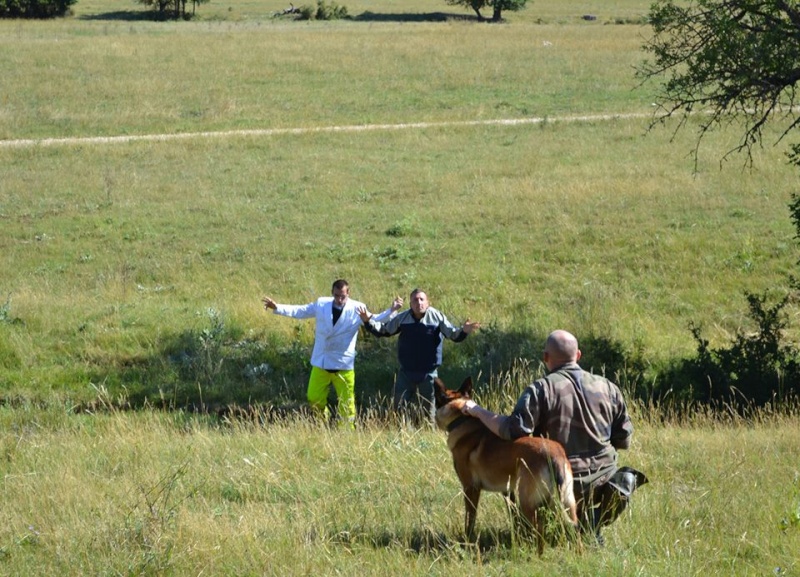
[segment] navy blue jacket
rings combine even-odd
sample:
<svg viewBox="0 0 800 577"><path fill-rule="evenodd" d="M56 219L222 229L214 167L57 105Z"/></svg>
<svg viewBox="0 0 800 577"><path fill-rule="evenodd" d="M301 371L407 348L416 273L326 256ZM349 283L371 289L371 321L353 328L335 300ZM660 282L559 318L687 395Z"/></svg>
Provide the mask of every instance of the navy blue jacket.
<svg viewBox="0 0 800 577"><path fill-rule="evenodd" d="M398 359L401 369L407 373L430 373L442 364L443 339L447 338L455 342L463 341L468 335L462 329L451 324L444 314L430 306L421 319L417 320L410 309L403 311L387 321L381 322L373 318L364 326L368 331L377 337L388 337L399 334L398 347Z"/></svg>

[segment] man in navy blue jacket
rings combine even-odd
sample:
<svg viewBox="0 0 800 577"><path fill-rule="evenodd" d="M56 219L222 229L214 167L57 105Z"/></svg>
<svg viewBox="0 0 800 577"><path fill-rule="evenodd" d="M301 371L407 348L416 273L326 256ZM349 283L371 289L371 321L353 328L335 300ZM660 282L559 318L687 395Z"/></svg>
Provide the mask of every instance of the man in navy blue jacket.
<svg viewBox="0 0 800 577"><path fill-rule="evenodd" d="M435 414L434 391L434 380L438 374L438 368L442 362L442 352L444 338L460 343L470 334L480 328L480 323L467 319L460 328L453 325L444 314L430 305L427 294L418 287L410 293L410 308L387 320L375 318L363 307L358 310L365 327L372 334L379 337L389 337L399 334L398 345L398 357L400 368L397 374L393 397L393 408L405 416L412 416L408 412L409 405L414 404L418 409L416 413L418 417L421 408L433 424Z"/></svg>

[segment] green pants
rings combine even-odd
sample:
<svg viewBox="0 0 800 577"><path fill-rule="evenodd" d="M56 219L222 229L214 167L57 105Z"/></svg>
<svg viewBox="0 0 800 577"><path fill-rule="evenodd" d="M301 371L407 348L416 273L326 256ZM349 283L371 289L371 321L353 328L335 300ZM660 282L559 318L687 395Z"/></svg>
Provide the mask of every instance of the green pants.
<svg viewBox="0 0 800 577"><path fill-rule="evenodd" d="M355 370L328 371L317 367L312 367L308 385L307 396L308 401L314 411L324 418L326 422L330 419L330 415L327 404L329 391L331 384L335 389L338 401L338 411L341 426L351 429L355 427L356 408L355 401Z"/></svg>

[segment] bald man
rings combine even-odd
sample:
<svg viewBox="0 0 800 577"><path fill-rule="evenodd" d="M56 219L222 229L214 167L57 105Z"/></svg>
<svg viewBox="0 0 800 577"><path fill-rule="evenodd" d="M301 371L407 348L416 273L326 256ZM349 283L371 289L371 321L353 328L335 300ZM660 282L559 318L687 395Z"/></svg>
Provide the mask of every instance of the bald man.
<svg viewBox="0 0 800 577"><path fill-rule="evenodd" d="M508 440L533 434L560 442L564 447L573 469L575 480L575 491L582 530L593 534L601 545L600 528L609 524L626 508L630 495L637 486L648 481L643 474L628 467L617 468L617 450L629 448L633 427L620 389L606 378L584 371L578 364L581 354L576 337L564 330L557 330L548 335L542 358L549 374L525 388L510 416L498 415L468 400L462 412L479 419L498 436Z"/></svg>

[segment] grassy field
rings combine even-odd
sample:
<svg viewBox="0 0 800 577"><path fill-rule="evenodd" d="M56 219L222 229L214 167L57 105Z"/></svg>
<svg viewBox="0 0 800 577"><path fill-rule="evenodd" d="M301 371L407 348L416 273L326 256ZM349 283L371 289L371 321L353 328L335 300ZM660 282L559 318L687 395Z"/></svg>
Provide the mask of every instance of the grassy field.
<svg viewBox="0 0 800 577"><path fill-rule="evenodd" d="M735 126L705 139L696 173L690 155L696 135L667 128L648 133L652 87L637 86L633 73L647 28L637 23L647 6L634 2L610 4L591 22L581 18L590 8L579 3L539 3L496 26L459 18L438 23L430 14L457 10L421 4L350 5L351 21L300 23L271 18L279 3L204 5L196 22L143 22L107 3L78 3L74 18L52 22L0 22L2 96L0 102L0 256L3 321L0 325L0 386L5 398L86 400L100 387L138 399L204 400L302 398L313 326L264 315L259 300L264 293L284 302L306 302L327 292L334 277L349 278L355 296L377 309L420 285L453 320L479 319L487 330L448 352L444 375L453 380L482 371L486 382L518 357L537 358L544 334L560 325L582 337L586 362L604 366L592 343L609 341L656 377L663 365L694 351L687 324L699 321L713 342L722 342L747 322L742 291L783 287L798 258L786 204L798 183L780 145L757 150L754 171L744 170L741 157L720 166L719 158L738 143ZM359 391L385 394L392 377L394 342L363 339ZM142 140L102 142L91 138L129 135ZM259 367L276 369L254 380L242 377ZM541 122L509 125L489 121L533 118ZM364 125L385 126L368 130L345 129ZM273 129L278 133L230 133Z"/></svg>
<svg viewBox="0 0 800 577"><path fill-rule="evenodd" d="M462 503L442 432L402 429L377 417L393 376L395 342L361 337L357 387L363 418L353 434L302 421L258 425L178 412L116 410L121 399L150 404L293 403L303 399L314 326L264 314L260 296L297 304L328 293L333 278L349 278L353 295L377 310L419 285L456 323L472 317L485 327L462 344L447 346L443 375L452 386L471 373L485 405L504 412L532 376L545 334L560 326L580 337L587 367L604 368L603 348L645 368L628 393L695 349L687 325L698 321L715 344L748 327L743 290L783 289L799 258L787 206L799 180L772 134L748 171L740 157L720 165L720 158L738 143L736 125L706 137L695 171L693 133L649 130L653 87L637 85L632 70L641 59L648 2L535 2L500 25L478 24L468 12L426 0L345 3L353 19L336 22L292 22L271 17L289 2L210 2L192 22L151 22L136 3L79 0L72 18L50 22L0 21L0 575L663 575L800 575L799 416L791 406L726 420L695 407L678 417L634 401L635 443L622 462L645 470L652 482L637 493L633 509L607 532L607 548L581 553L566 545L547 549L542 558L511 534L500 496L486 496L479 513L480 547L461 543Z"/></svg>

